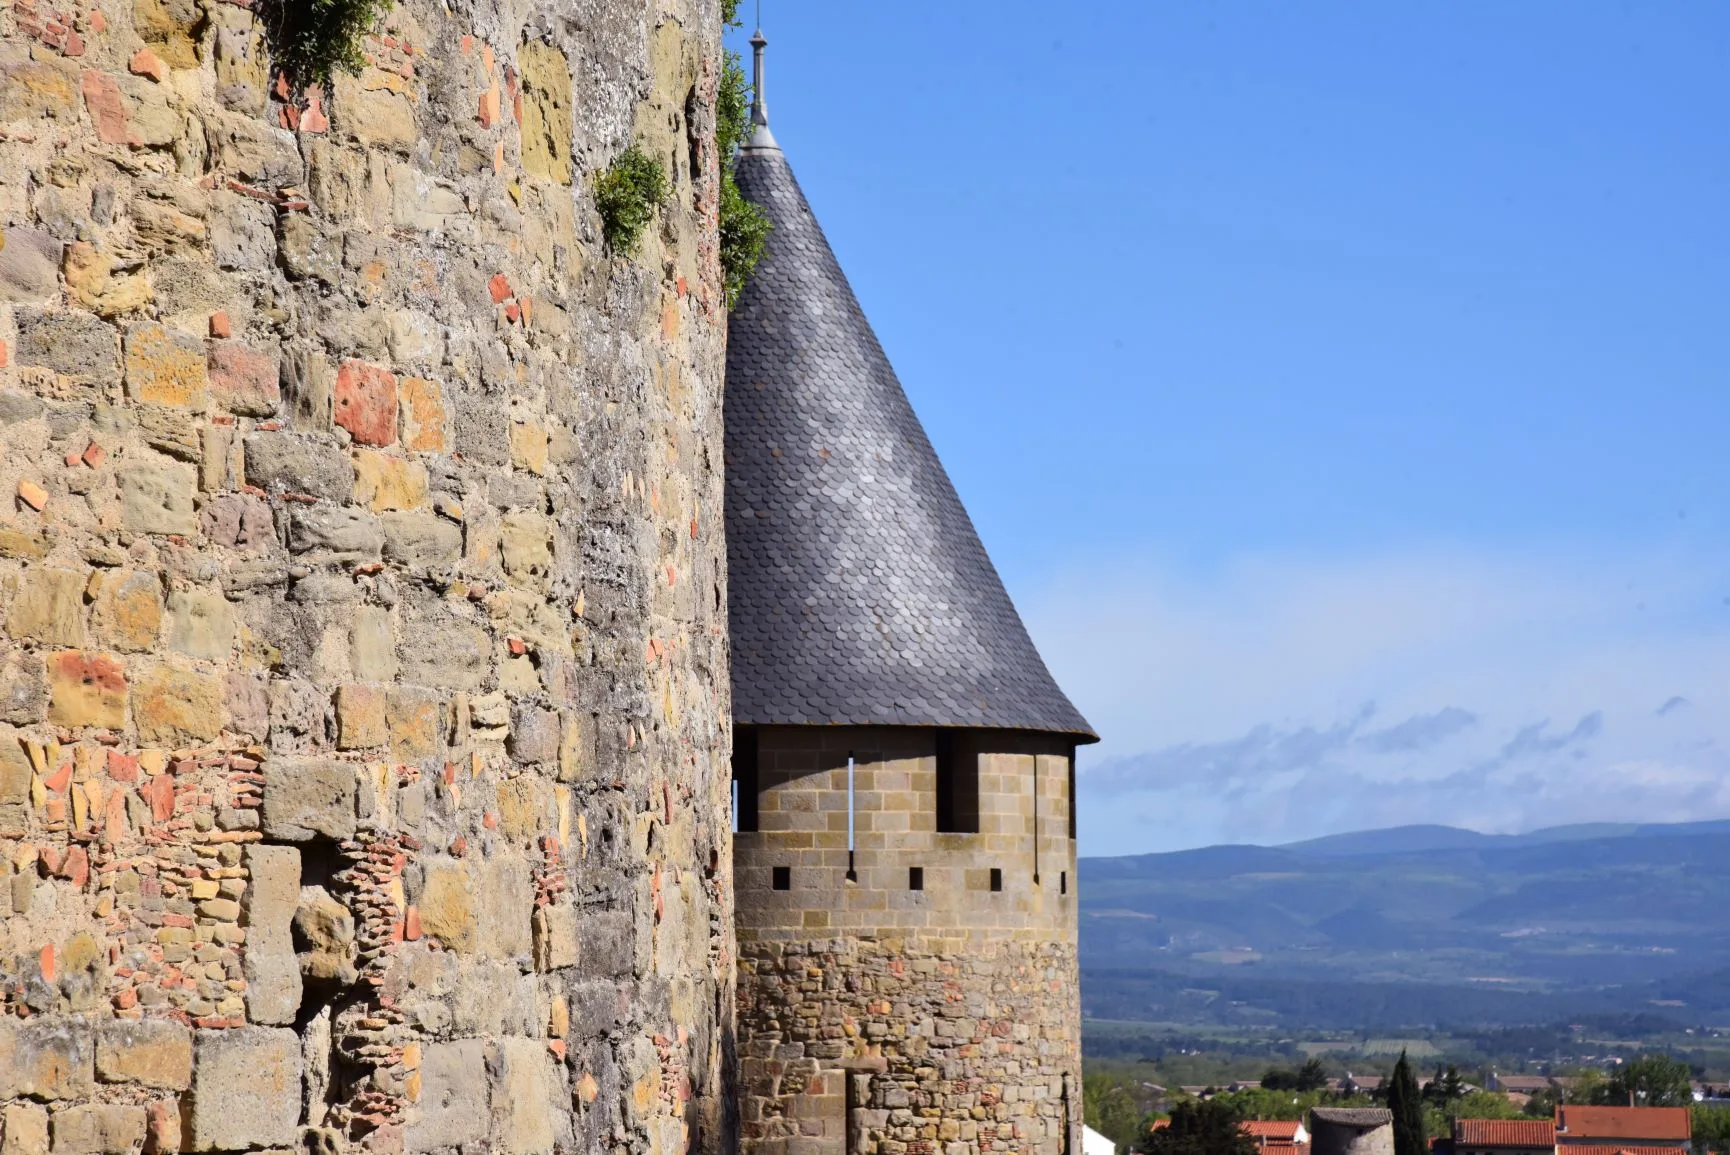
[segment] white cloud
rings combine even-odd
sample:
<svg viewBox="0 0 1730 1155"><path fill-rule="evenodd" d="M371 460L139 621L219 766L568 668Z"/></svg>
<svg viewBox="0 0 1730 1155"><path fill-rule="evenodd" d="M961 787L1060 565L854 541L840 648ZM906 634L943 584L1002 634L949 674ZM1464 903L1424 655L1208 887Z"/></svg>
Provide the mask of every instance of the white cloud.
<svg viewBox="0 0 1730 1155"><path fill-rule="evenodd" d="M1082 853L1132 853L1220 842L1274 842L1401 823L1438 822L1503 832L1578 821L1674 821L1730 815L1730 567L1721 560L1653 550L1610 555L1562 548L1520 553L1440 547L1341 560L1294 557L1248 558L1203 578L1183 577L1149 559L1104 560L1023 599L1024 614L1054 673L1106 740L1082 755Z"/></svg>

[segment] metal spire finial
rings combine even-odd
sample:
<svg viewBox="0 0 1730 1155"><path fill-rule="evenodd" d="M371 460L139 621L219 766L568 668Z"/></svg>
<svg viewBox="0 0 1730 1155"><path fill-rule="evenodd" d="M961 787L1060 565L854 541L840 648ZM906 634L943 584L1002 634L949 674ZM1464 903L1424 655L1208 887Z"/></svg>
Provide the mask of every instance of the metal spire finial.
<svg viewBox="0 0 1730 1155"><path fill-rule="evenodd" d="M754 73L753 78L753 100L750 120L755 127L746 148L779 148L768 126L765 92L765 68L764 59L767 42L759 26L750 40L753 50Z"/></svg>

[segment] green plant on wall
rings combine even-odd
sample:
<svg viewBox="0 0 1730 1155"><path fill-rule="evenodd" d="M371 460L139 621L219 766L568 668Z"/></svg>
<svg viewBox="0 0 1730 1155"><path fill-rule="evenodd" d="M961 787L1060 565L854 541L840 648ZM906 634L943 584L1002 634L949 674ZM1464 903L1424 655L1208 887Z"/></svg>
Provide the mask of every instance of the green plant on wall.
<svg viewBox="0 0 1730 1155"><path fill-rule="evenodd" d="M760 257L771 225L761 210L747 199L737 185L734 174L737 151L750 131L749 111L750 93L739 53L725 51L717 99L716 120L716 143L721 162L721 194L719 210L720 255L726 286L728 308L733 306ZM723 0L723 18L728 27L740 27L737 17L738 0Z"/></svg>
<svg viewBox="0 0 1730 1155"><path fill-rule="evenodd" d="M358 74L365 65L364 37L378 28L393 0L265 0L257 6L275 67L291 79L297 88L315 84L328 89L337 70Z"/></svg>
<svg viewBox="0 0 1730 1155"><path fill-rule="evenodd" d="M637 252L644 231L667 194L668 184L666 173L659 161L651 157L635 144L616 159L610 167L596 178L596 200L607 245L616 253L628 256Z"/></svg>

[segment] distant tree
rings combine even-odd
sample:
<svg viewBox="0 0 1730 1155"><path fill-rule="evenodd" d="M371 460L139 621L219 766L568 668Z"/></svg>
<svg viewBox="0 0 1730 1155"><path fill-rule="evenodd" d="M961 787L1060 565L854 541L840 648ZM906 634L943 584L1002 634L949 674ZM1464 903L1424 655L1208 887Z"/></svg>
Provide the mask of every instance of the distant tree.
<svg viewBox="0 0 1730 1155"><path fill-rule="evenodd" d="M1555 1086L1547 1086L1536 1091L1530 1096L1523 1109L1525 1115L1543 1118L1552 1118L1556 1107L1562 1100L1561 1092Z"/></svg>
<svg viewBox="0 0 1730 1155"><path fill-rule="evenodd" d="M1276 1068L1267 1071L1260 1084L1263 1089L1278 1091L1292 1091L1303 1093L1321 1090L1327 1086L1328 1078L1325 1066L1320 1059L1312 1057L1296 1070Z"/></svg>
<svg viewBox="0 0 1730 1155"><path fill-rule="evenodd" d="M1439 1064L1429 1085L1423 1089L1423 1099L1446 1110L1448 1105L1464 1096L1465 1092L1464 1084L1456 1066L1450 1065L1445 1069Z"/></svg>
<svg viewBox="0 0 1730 1155"><path fill-rule="evenodd" d="M1692 1106L1692 1072L1689 1065L1666 1054L1653 1053L1644 1055L1620 1067L1597 1092L1593 1100L1600 1104L1650 1107L1661 1106Z"/></svg>
<svg viewBox="0 0 1730 1155"><path fill-rule="evenodd" d="M1479 1090L1465 1092L1461 1097L1451 1102L1447 1113L1451 1119L1517 1119L1522 1117L1522 1110L1503 1093Z"/></svg>
<svg viewBox="0 0 1730 1155"><path fill-rule="evenodd" d="M1085 1074L1083 1080L1083 1105L1086 1124L1112 1140L1120 1150L1132 1143L1141 1132L1145 1111L1137 1101L1132 1089L1125 1081L1103 1074Z"/></svg>
<svg viewBox="0 0 1730 1155"><path fill-rule="evenodd" d="M1241 1115L1228 1104L1215 1100L1181 1101L1173 1106L1168 1125L1146 1133L1133 1149L1141 1155L1257 1155L1256 1142L1240 1129Z"/></svg>
<svg viewBox="0 0 1730 1155"><path fill-rule="evenodd" d="M1696 1104L1692 1110L1693 1130L1695 1150L1703 1155L1726 1155L1730 1150L1730 1107L1701 1104Z"/></svg>
<svg viewBox="0 0 1730 1155"><path fill-rule="evenodd" d="M1394 1155L1427 1155L1427 1139L1424 1115L1424 1103L1406 1051L1402 1050L1389 1081L1387 1101L1393 1116Z"/></svg>

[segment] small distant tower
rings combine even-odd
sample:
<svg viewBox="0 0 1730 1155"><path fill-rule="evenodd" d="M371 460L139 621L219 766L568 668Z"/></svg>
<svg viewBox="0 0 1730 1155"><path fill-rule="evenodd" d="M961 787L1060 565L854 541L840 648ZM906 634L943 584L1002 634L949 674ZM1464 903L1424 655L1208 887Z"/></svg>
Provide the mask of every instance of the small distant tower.
<svg viewBox="0 0 1730 1155"><path fill-rule="evenodd" d="M1048 674L766 123L761 32L757 32L755 131L738 162L737 181L773 222L765 253L731 317L725 398L726 496L733 676L741 1148L744 1155L967 1155L994 1151L1060 1155L1081 1151L1080 1020L1076 950L1074 750L1097 737Z"/></svg>

